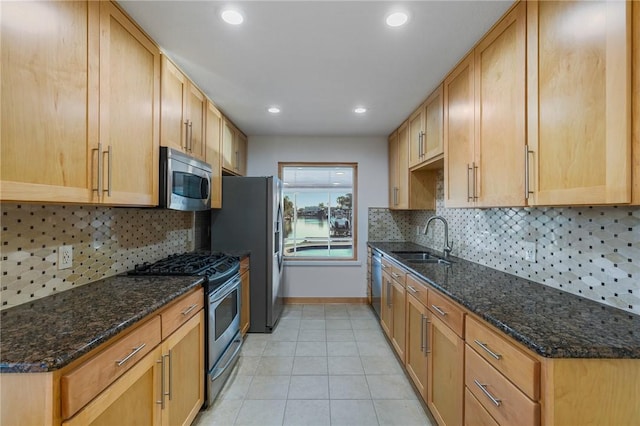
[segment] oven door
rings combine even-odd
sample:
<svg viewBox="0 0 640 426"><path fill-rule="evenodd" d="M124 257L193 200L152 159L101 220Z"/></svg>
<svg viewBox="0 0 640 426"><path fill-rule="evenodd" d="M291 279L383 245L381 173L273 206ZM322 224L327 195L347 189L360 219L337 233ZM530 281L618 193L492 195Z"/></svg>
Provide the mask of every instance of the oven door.
<svg viewBox="0 0 640 426"><path fill-rule="evenodd" d="M207 370L211 369L216 363L233 340L235 335L239 332L240 328L241 279L239 273L221 287L209 295L208 324L208 361Z"/></svg>

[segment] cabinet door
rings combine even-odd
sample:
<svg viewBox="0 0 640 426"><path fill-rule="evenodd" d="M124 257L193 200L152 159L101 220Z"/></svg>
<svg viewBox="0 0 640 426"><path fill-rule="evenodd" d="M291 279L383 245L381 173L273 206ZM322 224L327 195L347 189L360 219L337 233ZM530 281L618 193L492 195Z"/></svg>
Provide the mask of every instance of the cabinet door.
<svg viewBox="0 0 640 426"><path fill-rule="evenodd" d="M121 377L88 404L73 417L62 424L66 426L83 426L87 425L96 426L109 426L120 424L126 419L126 424L147 425L159 425L161 420L160 405L156 402L160 399L161 387L161 350L159 345Z"/></svg>
<svg viewBox="0 0 640 426"><path fill-rule="evenodd" d="M633 17L632 20L633 41L632 66L632 88L633 92L632 99L633 104L632 107L632 170L633 176L632 203L635 205L640 205L640 23L640 3L633 1L632 8Z"/></svg>
<svg viewBox="0 0 640 426"><path fill-rule="evenodd" d="M182 151L185 151L185 144L187 120L185 115L187 106L185 93L187 93L188 79L167 57L163 55L162 60L161 78L162 82L161 117L161 146L167 147Z"/></svg>
<svg viewBox="0 0 640 426"><path fill-rule="evenodd" d="M441 84L427 99L424 107L425 133L423 137L423 161L427 162L443 155L444 151L443 122L443 87Z"/></svg>
<svg viewBox="0 0 640 426"><path fill-rule="evenodd" d="M235 139L236 135L234 129L230 123L225 119L223 119L222 130L222 146L223 160L222 164L224 169L226 169L230 171L234 171L236 166L235 161L236 161L235 150Z"/></svg>
<svg viewBox="0 0 640 426"><path fill-rule="evenodd" d="M394 131L388 138L388 155L389 191L389 208L392 209L396 208L397 204L397 177L398 169L397 148L398 132Z"/></svg>
<svg viewBox="0 0 640 426"><path fill-rule="evenodd" d="M427 398L427 365L426 330L428 314L426 307L415 298L411 294L407 293L406 339L406 356L405 363L406 369L425 402Z"/></svg>
<svg viewBox="0 0 640 426"><path fill-rule="evenodd" d="M163 400L162 425L190 425L204 403L204 335L205 319L204 310L194 316L163 342L163 351L165 384Z"/></svg>
<svg viewBox="0 0 640 426"><path fill-rule="evenodd" d="M431 315L429 320L428 335L428 348L429 352L428 363L428 395L427 404L439 425L461 425L463 420L464 370L464 341L435 316Z"/></svg>
<svg viewBox="0 0 640 426"><path fill-rule="evenodd" d="M526 34L526 2L521 2L478 44L474 51L475 59L475 163L478 167L476 185L477 207L525 206L525 160L526 138L525 118Z"/></svg>
<svg viewBox="0 0 640 426"><path fill-rule="evenodd" d="M237 165L236 170L239 175L244 176L247 174L247 159L248 141L246 136L242 133L238 131L236 137L236 157Z"/></svg>
<svg viewBox="0 0 640 426"><path fill-rule="evenodd" d="M220 208L222 197L222 156L221 135L222 117L220 113L215 107L211 101L207 101L207 105L205 141L206 146L205 155L205 161L212 167L211 192L211 208Z"/></svg>
<svg viewBox="0 0 640 426"><path fill-rule="evenodd" d="M98 84L99 6L96 2L0 2L0 42L1 58L0 71L2 90L1 103L1 129L0 160L1 200L86 203L98 200L98 194L91 189L97 186L97 174L98 109Z"/></svg>
<svg viewBox="0 0 640 426"><path fill-rule="evenodd" d="M409 167L415 166L421 163L424 159L424 151L423 138L425 133L424 114L425 105L421 105L411 116L409 119Z"/></svg>
<svg viewBox="0 0 640 426"><path fill-rule="evenodd" d="M407 121L398 129L398 137L396 146L397 154L397 173L396 177L397 195L396 199L397 203L395 208L400 209L408 209L409 207L409 154L409 126Z"/></svg>
<svg viewBox="0 0 640 426"><path fill-rule="evenodd" d="M383 271L382 279L381 304L380 320L382 329L391 340L392 336L392 323L393 319L391 301L392 303L392 280L389 274L385 271Z"/></svg>
<svg viewBox="0 0 640 426"><path fill-rule="evenodd" d="M241 290L242 294L241 309L241 322L240 326L242 335L244 336L248 330L250 326L250 271L248 270L241 275Z"/></svg>
<svg viewBox="0 0 640 426"><path fill-rule="evenodd" d="M405 335L406 291L404 286L396 281L392 281L391 293L392 299L392 337L391 341L393 346L402 362L404 363L405 357Z"/></svg>
<svg viewBox="0 0 640 426"><path fill-rule="evenodd" d="M542 1L527 2L528 90L528 141L531 151L530 160L532 167L532 197L529 204L544 205L630 203L630 95L630 60L631 2L580 2Z"/></svg>
<svg viewBox="0 0 640 426"><path fill-rule="evenodd" d="M473 159L474 133L474 56L470 54L451 72L444 82L444 131L445 153L445 207L468 207L473 205L473 198L474 176L476 171Z"/></svg>
<svg viewBox="0 0 640 426"><path fill-rule="evenodd" d="M205 117L207 101L203 93L193 84L189 84L187 95L187 106L189 124L188 129L187 152L198 159L205 160Z"/></svg>
<svg viewBox="0 0 640 426"><path fill-rule="evenodd" d="M101 156L105 162L103 203L117 205L139 205L150 206L157 205L158 195L159 118L160 54L158 47L149 39L111 2L100 2L100 139L103 149Z"/></svg>

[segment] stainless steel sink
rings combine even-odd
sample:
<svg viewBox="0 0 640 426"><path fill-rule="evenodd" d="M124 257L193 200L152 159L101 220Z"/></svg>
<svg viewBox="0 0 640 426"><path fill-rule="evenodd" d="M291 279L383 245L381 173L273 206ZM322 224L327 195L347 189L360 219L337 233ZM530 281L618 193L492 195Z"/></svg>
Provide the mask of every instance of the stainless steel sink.
<svg viewBox="0 0 640 426"><path fill-rule="evenodd" d="M443 259L437 258L428 258L426 259L410 259L406 260L410 263L427 264L441 264L445 266L450 266L452 262Z"/></svg>
<svg viewBox="0 0 640 426"><path fill-rule="evenodd" d="M435 256L428 252L410 251L396 251L391 252L406 261L410 263L431 264L441 264L447 266L451 265L451 262L440 258Z"/></svg>

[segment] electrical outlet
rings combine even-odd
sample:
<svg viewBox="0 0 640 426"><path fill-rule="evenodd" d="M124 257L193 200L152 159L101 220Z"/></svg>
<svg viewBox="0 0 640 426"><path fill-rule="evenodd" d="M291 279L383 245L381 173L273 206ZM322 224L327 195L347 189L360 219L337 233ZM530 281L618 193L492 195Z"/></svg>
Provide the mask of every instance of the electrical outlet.
<svg viewBox="0 0 640 426"><path fill-rule="evenodd" d="M417 225L416 228L416 235L420 235L422 230L421 227L422 226Z"/></svg>
<svg viewBox="0 0 640 426"><path fill-rule="evenodd" d="M187 236L187 242L192 242L194 238L194 233L193 229L188 229Z"/></svg>
<svg viewBox="0 0 640 426"><path fill-rule="evenodd" d="M524 244L524 259L527 261L532 262L536 262L536 244L535 242L531 242L525 241Z"/></svg>
<svg viewBox="0 0 640 426"><path fill-rule="evenodd" d="M69 245L63 245L58 248L58 268L59 270L71 268L73 263L73 246Z"/></svg>

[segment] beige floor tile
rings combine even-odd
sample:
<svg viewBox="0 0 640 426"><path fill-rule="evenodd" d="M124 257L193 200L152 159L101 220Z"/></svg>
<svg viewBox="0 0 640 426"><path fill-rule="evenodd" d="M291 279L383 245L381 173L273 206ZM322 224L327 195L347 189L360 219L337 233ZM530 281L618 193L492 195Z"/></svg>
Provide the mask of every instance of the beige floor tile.
<svg viewBox="0 0 640 426"><path fill-rule="evenodd" d="M359 356L336 356L338 357L328 356L328 367L329 375L364 375L364 370Z"/></svg>
<svg viewBox="0 0 640 426"><path fill-rule="evenodd" d="M242 376L234 374L231 374L221 391L217 398L221 400L240 400L244 399L248 391L250 385L253 379L253 376Z"/></svg>
<svg viewBox="0 0 640 426"><path fill-rule="evenodd" d="M276 328L276 330L280 328L300 328L300 324L301 320L300 318L281 318Z"/></svg>
<svg viewBox="0 0 640 426"><path fill-rule="evenodd" d="M272 341L267 343L262 356L294 356L297 343L296 341L291 342L287 341Z"/></svg>
<svg viewBox="0 0 640 426"><path fill-rule="evenodd" d="M315 342L326 341L326 331L323 329L306 329L304 330L300 330L298 337L298 342L309 341Z"/></svg>
<svg viewBox="0 0 640 426"><path fill-rule="evenodd" d="M286 311L285 309L281 315L280 320L285 319L301 319L302 317L302 310L294 310Z"/></svg>
<svg viewBox="0 0 640 426"><path fill-rule="evenodd" d="M281 341L296 342L298 337L299 329L297 328L278 328L269 336L271 337L270 341L272 342L277 341Z"/></svg>
<svg viewBox="0 0 640 426"><path fill-rule="evenodd" d="M357 319L355 318L350 320L353 329L367 329L380 330L380 322L376 319Z"/></svg>
<svg viewBox="0 0 640 426"><path fill-rule="evenodd" d="M286 400L246 400L241 407L236 420L235 426L281 426L283 422Z"/></svg>
<svg viewBox="0 0 640 426"><path fill-rule="evenodd" d="M250 376L255 375L259 364L260 364L261 357L257 356L240 356L238 359L237 364L235 368L236 374L241 375L246 375Z"/></svg>
<svg viewBox="0 0 640 426"><path fill-rule="evenodd" d="M396 358L391 354L384 356L361 356L361 361L366 375L381 374L404 374Z"/></svg>
<svg viewBox="0 0 640 426"><path fill-rule="evenodd" d="M328 356L359 356L356 342L342 341L331 341L327 343L327 352Z"/></svg>
<svg viewBox="0 0 640 426"><path fill-rule="evenodd" d="M329 399L328 376L324 375L317 375L311 376L302 375L298 376L291 376L288 395L288 400L297 399L307 399L312 400Z"/></svg>
<svg viewBox="0 0 640 426"><path fill-rule="evenodd" d="M399 374L397 375L373 375L367 376L367 380L371 393L373 399L405 399L407 400L416 399L416 395L404 374Z"/></svg>
<svg viewBox="0 0 640 426"><path fill-rule="evenodd" d="M372 400L369 399L365 400L330 400L331 418L331 426L373 426L378 425L377 417L375 411Z"/></svg>
<svg viewBox="0 0 640 426"><path fill-rule="evenodd" d="M255 376L246 394L245 399L250 400L280 400L287 399L289 384L291 376L287 375L285 376Z"/></svg>
<svg viewBox="0 0 640 426"><path fill-rule="evenodd" d="M241 356L261 356L268 342L267 340L251 339L249 335L243 343L241 350Z"/></svg>
<svg viewBox="0 0 640 426"><path fill-rule="evenodd" d="M392 352L387 342L385 341L380 342L376 341L358 341L357 344L359 352L361 356L393 356Z"/></svg>
<svg viewBox="0 0 640 426"><path fill-rule="evenodd" d="M284 419L284 426L328 426L331 424L330 411L330 404L329 400L290 400L287 401Z"/></svg>
<svg viewBox="0 0 640 426"><path fill-rule="evenodd" d="M430 420L425 413L421 404L416 400L375 400L373 401L380 426L431 426Z"/></svg>
<svg viewBox="0 0 640 426"><path fill-rule="evenodd" d="M327 336L327 341L349 341L353 342L355 339L353 332L353 330L349 329L328 329L326 334Z"/></svg>
<svg viewBox="0 0 640 426"><path fill-rule="evenodd" d="M255 374L256 375L291 375L292 370L293 366L293 356L266 356L261 358Z"/></svg>
<svg viewBox="0 0 640 426"><path fill-rule="evenodd" d="M319 357L295 357L292 375L324 375L328 374L327 360L327 356Z"/></svg>
<svg viewBox="0 0 640 426"><path fill-rule="evenodd" d="M327 356L327 343L323 341L319 342L298 341L296 348L295 356Z"/></svg>
<svg viewBox="0 0 640 426"><path fill-rule="evenodd" d="M217 400L212 407L209 407L205 410L201 411L194 421L193 426L226 426L233 425L244 400Z"/></svg>
<svg viewBox="0 0 640 426"><path fill-rule="evenodd" d="M349 314L345 305L325 305L325 318L330 319L349 319Z"/></svg>
<svg viewBox="0 0 640 426"><path fill-rule="evenodd" d="M385 344L385 338L383 334L380 330L368 329L355 329L353 330L355 337L356 341L360 342L361 341L366 341L379 343L381 345Z"/></svg>
<svg viewBox="0 0 640 426"><path fill-rule="evenodd" d="M329 376L329 393L330 399L370 399L371 395L365 376L361 375L337 376Z"/></svg>
<svg viewBox="0 0 640 426"><path fill-rule="evenodd" d="M348 330L352 329L352 327L351 320L347 319L326 319L326 329L329 330L331 329L336 330L340 329L341 330Z"/></svg>
<svg viewBox="0 0 640 426"><path fill-rule="evenodd" d="M324 315L325 310L324 305L320 304L321 305L317 305L307 304L308 305L303 305L302 308L303 314L306 313L311 314L309 313L322 314Z"/></svg>
<svg viewBox="0 0 640 426"><path fill-rule="evenodd" d="M315 330L320 329L324 330L326 327L326 323L324 318L320 319L309 319L303 318L301 321L300 325L300 329L303 330Z"/></svg>

